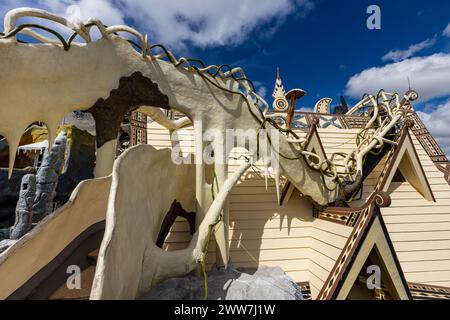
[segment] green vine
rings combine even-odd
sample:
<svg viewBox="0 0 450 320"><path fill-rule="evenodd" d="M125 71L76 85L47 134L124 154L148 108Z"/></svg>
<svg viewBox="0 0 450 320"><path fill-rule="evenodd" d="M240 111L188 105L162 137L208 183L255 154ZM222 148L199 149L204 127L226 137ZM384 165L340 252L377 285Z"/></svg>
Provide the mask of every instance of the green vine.
<svg viewBox="0 0 450 320"><path fill-rule="evenodd" d="M208 296L208 278L206 268L208 249L214 229L216 226L221 220L221 218L219 218L216 223L209 225L207 240L203 248L202 249L202 259L200 263L201 265L201 271L203 275L204 283L204 300L207 300Z"/></svg>

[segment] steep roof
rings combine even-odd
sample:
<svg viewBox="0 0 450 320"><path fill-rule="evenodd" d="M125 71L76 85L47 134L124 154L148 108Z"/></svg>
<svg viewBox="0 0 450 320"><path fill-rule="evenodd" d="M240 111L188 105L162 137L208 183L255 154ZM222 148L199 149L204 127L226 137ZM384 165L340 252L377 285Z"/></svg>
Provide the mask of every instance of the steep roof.
<svg viewBox="0 0 450 320"><path fill-rule="evenodd" d="M390 206L390 197L385 193L379 192L374 194L366 204L366 205L360 208L334 208L335 213L339 212L353 219L353 230L348 239L345 246L342 251L319 294L317 299L346 299L348 296L356 279L361 272L367 272L362 269L371 251L375 250L378 257L378 262L383 268L385 280L391 297L398 299L410 299L410 295L406 280L380 213L379 207ZM319 218L326 216L327 211L332 209L326 209L325 212L319 214Z"/></svg>

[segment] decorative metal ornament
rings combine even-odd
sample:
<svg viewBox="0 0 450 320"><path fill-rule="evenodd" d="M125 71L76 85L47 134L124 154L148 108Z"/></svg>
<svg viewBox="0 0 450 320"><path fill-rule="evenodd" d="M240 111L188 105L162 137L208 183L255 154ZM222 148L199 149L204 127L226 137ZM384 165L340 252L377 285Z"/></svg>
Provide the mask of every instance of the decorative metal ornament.
<svg viewBox="0 0 450 320"><path fill-rule="evenodd" d="M330 105L332 101L332 99L328 98L323 98L316 103L314 110L314 112L324 114L330 114Z"/></svg>
<svg viewBox="0 0 450 320"><path fill-rule="evenodd" d="M411 89L407 91L405 95L408 96L410 101L414 101L418 99L419 97L418 93L414 90L411 90Z"/></svg>

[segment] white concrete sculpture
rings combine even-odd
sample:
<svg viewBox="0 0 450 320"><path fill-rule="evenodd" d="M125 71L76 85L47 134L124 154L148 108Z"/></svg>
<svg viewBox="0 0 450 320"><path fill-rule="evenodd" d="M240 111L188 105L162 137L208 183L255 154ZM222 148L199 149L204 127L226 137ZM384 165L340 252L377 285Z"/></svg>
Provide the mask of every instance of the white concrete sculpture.
<svg viewBox="0 0 450 320"><path fill-rule="evenodd" d="M5 17L4 33L0 35L0 81L2 88L0 99L0 134L7 138L10 149L9 169L11 174L16 152L23 130L33 121L42 121L47 125L51 143L61 119L72 110L89 110L96 120L97 150L96 177L109 175L113 168L117 133L113 129L121 124L117 114L144 107L171 130L191 123L201 123L201 133L212 129L219 130L225 136L226 129L261 130L282 129L271 119L266 117L269 106L255 91L242 69L225 66L206 66L197 60L182 58L178 59L161 45L150 45L148 37L127 26L105 26L99 20L92 18L86 24L69 22L65 19L38 9L23 8L10 11ZM135 298L153 284L165 278L190 272L202 257L205 240L220 217L224 223L216 233L221 263L228 263L227 220L226 197L234 184L252 163L246 161L231 177L227 177L228 165L216 163L214 168L220 191L213 203L207 192L204 163L197 164L195 170L195 206L198 230L187 249L177 252L165 252L154 246L152 240L161 217L161 210L180 192L180 186L189 187L184 177L177 184L167 181L167 195L161 194L161 202L146 203L147 213L143 207L136 208L124 197L127 193L123 183L135 186L135 197L145 200L147 189L136 185L137 181L152 188L146 176L160 177L146 157L158 157L149 148L134 148L123 154L114 166L113 179L107 217L107 226L91 298ZM357 150L346 156L344 172L339 174L334 157L323 159L304 150L304 143L292 132L289 140L285 135L280 135L278 155L282 172L298 190L320 205L326 205L337 198L342 177L353 177L362 168L362 160L369 151L391 141L385 137L386 133L406 115L409 98L407 94L403 102L397 101L379 107L376 97L370 96L360 104L372 103L374 110L373 117L364 130L364 140ZM61 24L74 32L69 41L47 27L42 29L56 36L53 40L32 30L37 25L15 25L20 17L39 17ZM125 258L126 251L134 250L126 246L137 244L139 252L129 261L130 273L141 267L141 274L129 277L113 265ZM144 228L137 229L127 243L119 236L130 231L130 220L122 219L128 214L136 214L139 219L145 219ZM173 123L163 117L157 108L174 109L183 113L189 118ZM39 45L18 43L17 34L27 34L43 43ZM89 33L93 27L98 28L102 38L93 42ZM120 36L118 32L125 32L134 36L138 42L131 42ZM379 108L385 108L388 117L381 118ZM219 149L224 146L216 140L212 148ZM379 125L374 134L368 130L375 124ZM139 246L135 240L143 237L147 239ZM126 178L126 173L135 175L133 181ZM84 43L75 42L77 35L83 39ZM143 168L143 174L132 167Z"/></svg>
<svg viewBox="0 0 450 320"><path fill-rule="evenodd" d="M161 223L173 199L177 199L186 210L195 210L195 185L191 183L195 176L195 167L191 165L176 165L171 160L170 149L157 150L147 144L128 149L114 164L110 197L108 205L105 234L100 251L91 297L93 299L136 299L146 292L155 284L170 277L185 275L194 269L203 259L205 247L209 242L210 229L220 220L220 213L229 193L242 174L250 167L250 162L244 162L240 167L222 186L219 193L215 199L186 249L166 252L155 244ZM140 189L147 192L135 192Z"/></svg>

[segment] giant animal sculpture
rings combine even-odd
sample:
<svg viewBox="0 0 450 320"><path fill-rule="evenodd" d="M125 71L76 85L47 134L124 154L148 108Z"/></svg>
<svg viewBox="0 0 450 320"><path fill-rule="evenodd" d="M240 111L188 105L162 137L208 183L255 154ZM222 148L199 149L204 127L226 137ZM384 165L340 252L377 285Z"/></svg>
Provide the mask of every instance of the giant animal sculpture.
<svg viewBox="0 0 450 320"><path fill-rule="evenodd" d="M100 251L91 298L137 298L154 284L169 277L188 273L204 260L205 248L214 229L223 265L228 262L227 215L226 199L233 186L260 154L246 158L238 169L229 178L227 165L216 160L214 169L220 191L213 201L205 175L205 166L202 162L195 165L195 207L196 215L197 230L187 248L183 250L167 252L155 246L157 231L164 213L144 187L134 186L134 199L130 194L131 181L126 173L149 177L138 180L148 187L162 177L157 174L174 165L167 159L165 167L161 163L162 154L147 146L136 147L126 151L114 164L117 133L124 114L138 108L147 109L171 130L190 122L203 134L211 129L219 130L225 136L226 129L254 130L261 133L263 129L280 131L277 152L282 173L303 194L319 205L325 206L339 197L342 181L346 179L352 181L363 168L362 164L365 154L389 141L384 135L402 120L410 97L406 95L402 103L380 105L375 97L369 96L361 105L373 104L372 119L363 134L357 150L343 157L344 169L337 169L336 158L343 155L334 155L329 159L322 159L317 155L304 150L304 141L288 128L280 128L275 121L266 115L269 108L266 102L256 94L251 81L247 79L242 69L226 66L206 66L197 60L182 58L178 59L161 45L150 45L148 37L127 26L105 26L100 20L90 18L86 23L72 22L48 12L36 9L23 8L10 11L4 18L4 31L0 36L0 81L2 85L0 97L0 134L7 138L10 148L10 174L13 167L15 154L23 130L32 122L39 121L46 123L52 138L60 121L69 111L82 110L92 113L96 122L97 155L95 172L96 178L112 174L112 183L107 212L105 236ZM51 29L34 24L17 25L17 20L23 17L37 17L55 22L74 32L68 41ZM188 119L172 122L164 117L157 109L173 109L184 113ZM130 257L132 243L123 243L126 232L134 232L132 239L141 239L145 243ZM22 34L32 37L41 43L23 43L17 37ZM92 28L97 28L101 36L95 41L91 35ZM222 148L223 142L214 140L212 144L214 151ZM180 169L180 183L187 183L186 172ZM145 205L138 208L132 203L138 200L146 201ZM49 38L35 30L48 32L57 37ZM130 40L118 34L124 32L138 40ZM169 204L175 199L167 199L162 192L160 197ZM134 219L144 222L139 229ZM386 110L384 117L380 116L379 109ZM180 187L175 184L167 184L175 190ZM133 166L142 168L137 172ZM215 226L221 220L220 228ZM175 191L165 193L175 195ZM135 275L132 270L140 270Z"/></svg>

